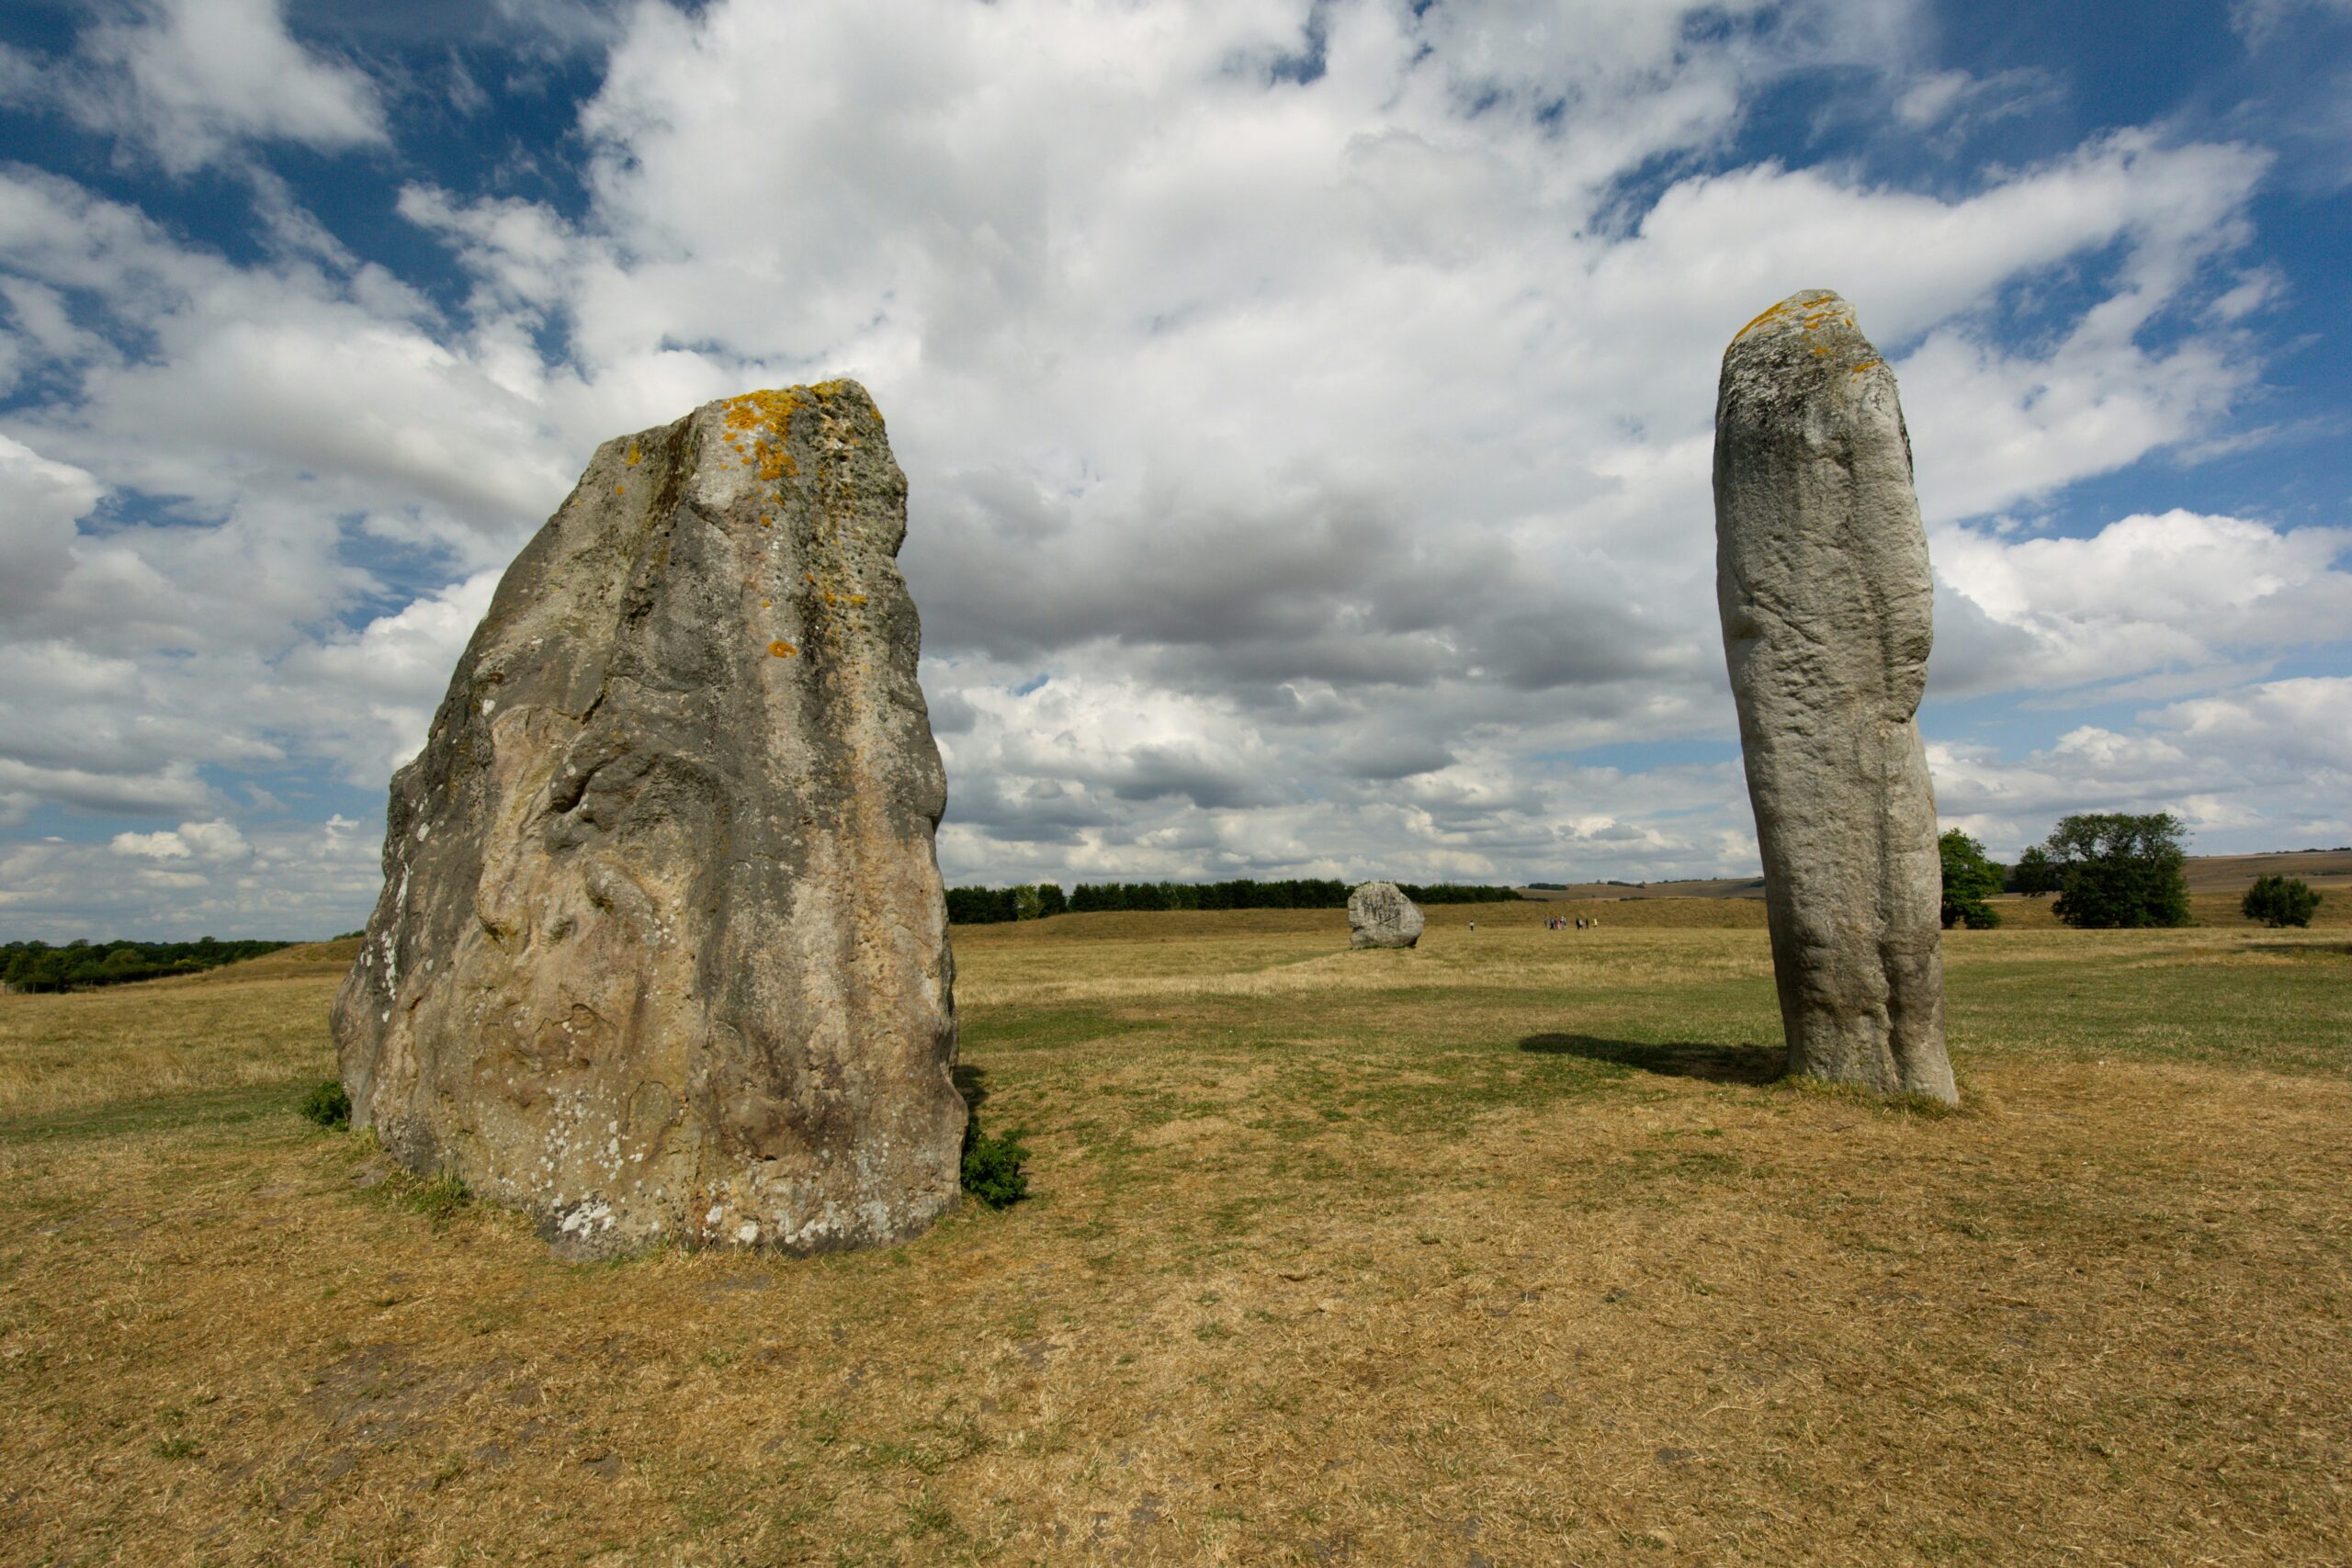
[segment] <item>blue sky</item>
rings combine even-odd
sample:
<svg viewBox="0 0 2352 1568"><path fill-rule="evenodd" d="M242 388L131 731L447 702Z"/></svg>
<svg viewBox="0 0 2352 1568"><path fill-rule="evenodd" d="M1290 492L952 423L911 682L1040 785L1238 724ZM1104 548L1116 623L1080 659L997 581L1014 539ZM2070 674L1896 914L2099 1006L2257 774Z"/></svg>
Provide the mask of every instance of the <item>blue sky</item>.
<svg viewBox="0 0 2352 1568"><path fill-rule="evenodd" d="M1750 874L1756 863L1714 619L1707 457L1716 358L1741 321L1799 287L1846 292L1900 377L1939 586L1927 734L1943 815L2007 855L2073 809L2174 809L2206 852L2352 842L2352 460L2347 460L2352 7L2342 0L1945 6L1900 1L1087 5L888 0L861 6L22 0L0 15L0 936L310 934L357 926L372 901L386 775L414 749L492 584L600 441L747 387L856 375L883 405L912 489L905 566L926 622L924 679L952 781L940 854L952 880L1320 874L1511 880Z"/></svg>

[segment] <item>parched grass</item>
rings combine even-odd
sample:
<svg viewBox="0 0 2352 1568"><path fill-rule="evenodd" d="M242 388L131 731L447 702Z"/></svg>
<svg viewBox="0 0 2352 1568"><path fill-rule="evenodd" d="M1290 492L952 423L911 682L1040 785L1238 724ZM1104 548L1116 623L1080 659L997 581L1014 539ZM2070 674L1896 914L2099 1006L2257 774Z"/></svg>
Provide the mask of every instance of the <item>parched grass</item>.
<svg viewBox="0 0 2352 1568"><path fill-rule="evenodd" d="M0 1133L0 1538L28 1562L2333 1562L2352 1534L2352 953L2340 931L1959 932L1947 944L1952 1039L1968 1105L1936 1116L1783 1080L1760 908L1747 926L1683 923L1609 906L1599 931L1554 933L1512 910L1438 911L1420 950L1351 954L1332 912L1085 917L956 932L966 1085L993 1127L1026 1127L1032 1197L1000 1213L971 1206L905 1248L815 1259L673 1253L585 1268L554 1263L517 1220L386 1168L363 1141L312 1129L293 1108L322 1070L331 974L217 981L226 1010L178 1034L192 985L0 1002L0 1084L44 1086ZM104 1071L60 1070L78 1042Z"/></svg>
<svg viewBox="0 0 2352 1568"><path fill-rule="evenodd" d="M62 995L0 996L0 1138L19 1118L145 1100L162 1100L326 1077L334 1071L333 1049L323 1029L324 1007L356 954L356 942L306 944L193 976Z"/></svg>

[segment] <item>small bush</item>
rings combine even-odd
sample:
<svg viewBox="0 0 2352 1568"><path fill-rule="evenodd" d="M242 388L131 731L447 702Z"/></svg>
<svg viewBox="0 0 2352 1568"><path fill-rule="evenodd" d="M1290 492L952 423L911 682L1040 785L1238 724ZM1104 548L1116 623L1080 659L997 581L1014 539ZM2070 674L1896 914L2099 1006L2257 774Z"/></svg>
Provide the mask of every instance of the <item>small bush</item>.
<svg viewBox="0 0 2352 1568"><path fill-rule="evenodd" d="M1002 1136L983 1135L977 1112L968 1117L962 1144L961 1183L964 1190L992 1209L1003 1209L1027 1196L1028 1179L1023 1166L1029 1151L1019 1142L1020 1129Z"/></svg>
<svg viewBox="0 0 2352 1568"><path fill-rule="evenodd" d="M302 1116L327 1130L344 1130L349 1127L351 1109L348 1094L340 1081L330 1079L320 1083L308 1092L298 1109Z"/></svg>
<svg viewBox="0 0 2352 1568"><path fill-rule="evenodd" d="M2269 927L2308 927L2322 897L2303 881L2274 874L2260 876L2246 892L2241 904L2244 916Z"/></svg>

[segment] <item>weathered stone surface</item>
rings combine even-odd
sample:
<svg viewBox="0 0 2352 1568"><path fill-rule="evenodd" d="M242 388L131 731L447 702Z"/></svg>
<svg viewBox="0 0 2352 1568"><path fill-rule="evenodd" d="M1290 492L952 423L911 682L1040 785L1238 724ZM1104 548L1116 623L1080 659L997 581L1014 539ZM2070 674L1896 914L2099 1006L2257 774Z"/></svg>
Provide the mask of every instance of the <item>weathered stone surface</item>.
<svg viewBox="0 0 2352 1568"><path fill-rule="evenodd" d="M1373 880L1351 889L1348 905L1351 948L1408 948L1416 945L1425 925L1421 911L1395 883Z"/></svg>
<svg viewBox="0 0 2352 1568"><path fill-rule="evenodd" d="M1932 582L1895 381L1837 294L1807 290L1773 307L1745 328L1726 350L1721 373L1714 458L1719 608L1764 869L1775 968L1792 1070L1877 1089L1957 1100L1944 1043L1940 959L1940 868L1932 789L1915 721L1931 643Z"/></svg>
<svg viewBox="0 0 2352 1568"><path fill-rule="evenodd" d="M916 677L920 624L894 559L905 529L905 482L864 389L841 382L732 398L599 449L573 493L512 565L457 669L423 753L392 780L381 897L333 1019L355 1121L410 1168L455 1171L486 1198L529 1211L563 1254L603 1255L665 1239L810 1250L890 1243L918 1233L956 1202L964 1105L954 1085L953 967L933 840L945 783Z"/></svg>

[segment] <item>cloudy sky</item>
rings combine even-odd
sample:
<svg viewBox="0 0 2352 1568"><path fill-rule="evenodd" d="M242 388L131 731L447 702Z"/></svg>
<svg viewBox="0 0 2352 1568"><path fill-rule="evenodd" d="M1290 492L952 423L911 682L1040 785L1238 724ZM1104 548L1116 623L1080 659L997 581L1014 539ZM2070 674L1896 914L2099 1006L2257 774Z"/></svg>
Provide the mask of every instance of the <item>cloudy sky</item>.
<svg viewBox="0 0 2352 1568"><path fill-rule="evenodd" d="M314 934L357 926L373 900L387 773L412 752L494 581L600 441L741 389L850 374L876 395L913 487L904 563L927 626L923 678L952 781L940 855L953 881L1310 874L1509 880L1751 874L1757 865L1713 605L1709 447L1718 355L1742 321L1800 287L1842 290L1900 376L1939 588L1927 732L1943 814L2006 856L2073 809L2174 809L2206 852L2352 842L2352 5L2344 0L1224 0L600 3L571 0L15 0L0 13L0 936Z"/></svg>

